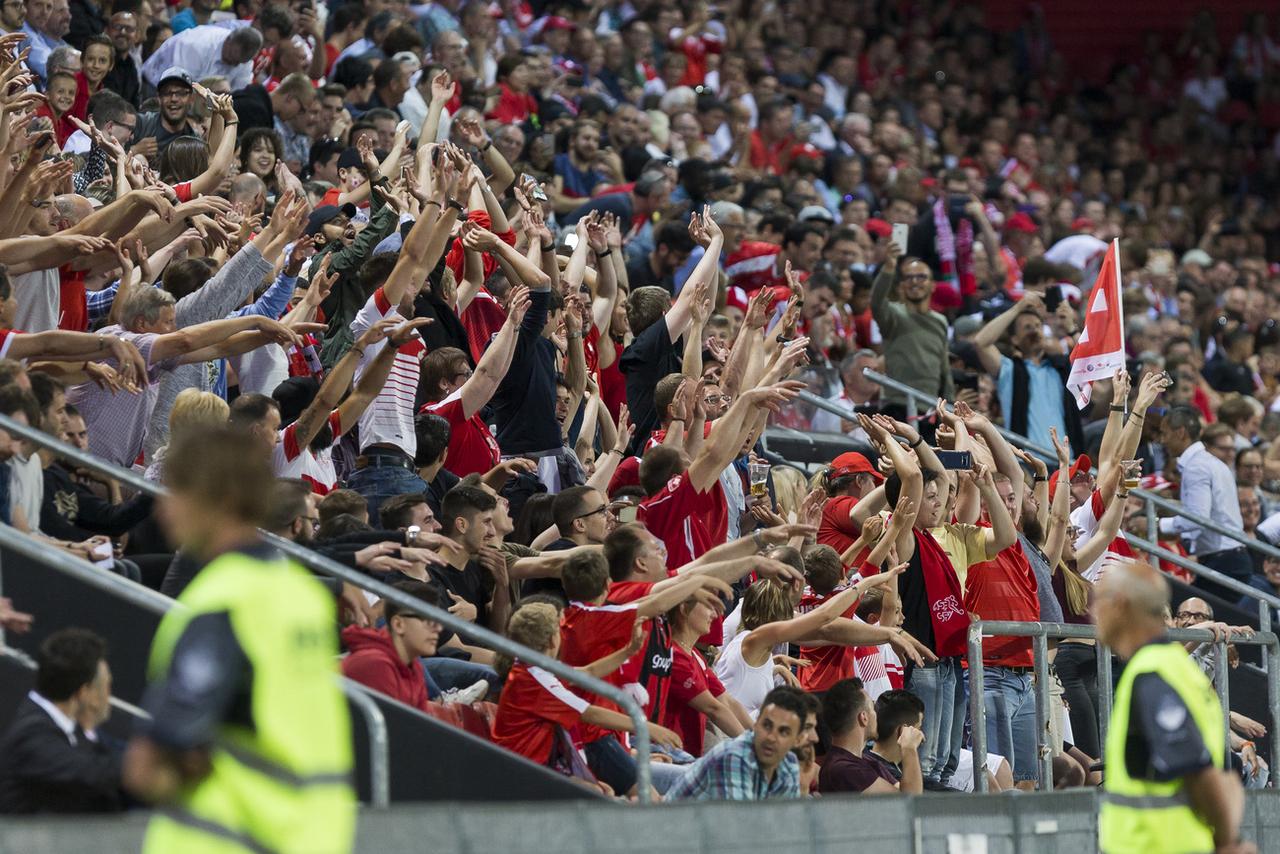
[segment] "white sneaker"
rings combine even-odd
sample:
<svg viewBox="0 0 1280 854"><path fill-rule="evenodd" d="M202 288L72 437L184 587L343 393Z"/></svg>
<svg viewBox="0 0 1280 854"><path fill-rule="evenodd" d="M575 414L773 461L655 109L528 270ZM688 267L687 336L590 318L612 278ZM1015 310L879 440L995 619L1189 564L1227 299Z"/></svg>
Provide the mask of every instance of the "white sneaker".
<svg viewBox="0 0 1280 854"><path fill-rule="evenodd" d="M450 689L441 695L440 702L447 704L459 703L469 705L484 698L489 693L489 683L483 679L466 688L462 689Z"/></svg>

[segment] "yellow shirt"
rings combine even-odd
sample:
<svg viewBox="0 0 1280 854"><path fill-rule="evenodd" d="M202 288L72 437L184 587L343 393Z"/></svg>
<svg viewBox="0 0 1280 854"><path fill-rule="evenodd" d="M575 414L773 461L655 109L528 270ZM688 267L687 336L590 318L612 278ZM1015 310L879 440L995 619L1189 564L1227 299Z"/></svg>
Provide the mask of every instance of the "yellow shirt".
<svg viewBox="0 0 1280 854"><path fill-rule="evenodd" d="M930 533L950 559L961 584L961 590L965 589L968 569L973 565L988 560L986 545L986 529L977 525L952 523L930 529Z"/></svg>

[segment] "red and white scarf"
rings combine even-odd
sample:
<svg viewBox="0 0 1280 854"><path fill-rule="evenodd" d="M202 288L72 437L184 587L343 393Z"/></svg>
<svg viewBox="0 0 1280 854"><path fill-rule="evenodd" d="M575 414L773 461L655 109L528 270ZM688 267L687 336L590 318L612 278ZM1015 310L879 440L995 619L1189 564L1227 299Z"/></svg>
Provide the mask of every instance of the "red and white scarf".
<svg viewBox="0 0 1280 854"><path fill-rule="evenodd" d="M943 280L951 283L962 298L976 293L977 285L973 259L973 248L974 232L972 222L967 218L962 220L957 234L953 229L947 215L946 199L941 198L933 205L933 214L936 232L936 247L941 263Z"/></svg>

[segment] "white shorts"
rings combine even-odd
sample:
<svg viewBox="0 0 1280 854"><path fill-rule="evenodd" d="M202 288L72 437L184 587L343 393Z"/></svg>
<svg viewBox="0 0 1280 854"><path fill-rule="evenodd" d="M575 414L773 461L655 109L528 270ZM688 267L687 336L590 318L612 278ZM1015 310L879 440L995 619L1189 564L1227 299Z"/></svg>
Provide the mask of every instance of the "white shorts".
<svg viewBox="0 0 1280 854"><path fill-rule="evenodd" d="M968 749L961 749L957 768L952 776L950 782L951 787L963 791L974 792L973 753ZM988 752L986 766L988 770L994 777L1004 759L1003 756Z"/></svg>

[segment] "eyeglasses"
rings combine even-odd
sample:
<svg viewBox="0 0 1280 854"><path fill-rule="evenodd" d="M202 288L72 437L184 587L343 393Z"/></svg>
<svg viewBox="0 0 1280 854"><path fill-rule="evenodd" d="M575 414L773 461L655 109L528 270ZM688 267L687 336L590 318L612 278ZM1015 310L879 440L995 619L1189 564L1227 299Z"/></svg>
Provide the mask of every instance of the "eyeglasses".
<svg viewBox="0 0 1280 854"><path fill-rule="evenodd" d="M1205 612L1198 612L1180 611L1175 614L1175 618L1179 620L1186 620L1207 621L1212 619L1212 615Z"/></svg>
<svg viewBox="0 0 1280 854"><path fill-rule="evenodd" d="M607 505L603 505L590 511L574 517L574 519L584 519L599 514L603 514L607 512L610 507Z"/></svg>
<svg viewBox="0 0 1280 854"><path fill-rule="evenodd" d="M1234 444L1216 444L1210 447L1214 450L1221 453L1234 453L1235 449Z"/></svg>
<svg viewBox="0 0 1280 854"><path fill-rule="evenodd" d="M704 403L715 404L723 403L727 404L731 404L733 400L732 395L709 395L704 398Z"/></svg>
<svg viewBox="0 0 1280 854"><path fill-rule="evenodd" d="M931 274L910 274L902 276L902 281L927 281L931 278Z"/></svg>

